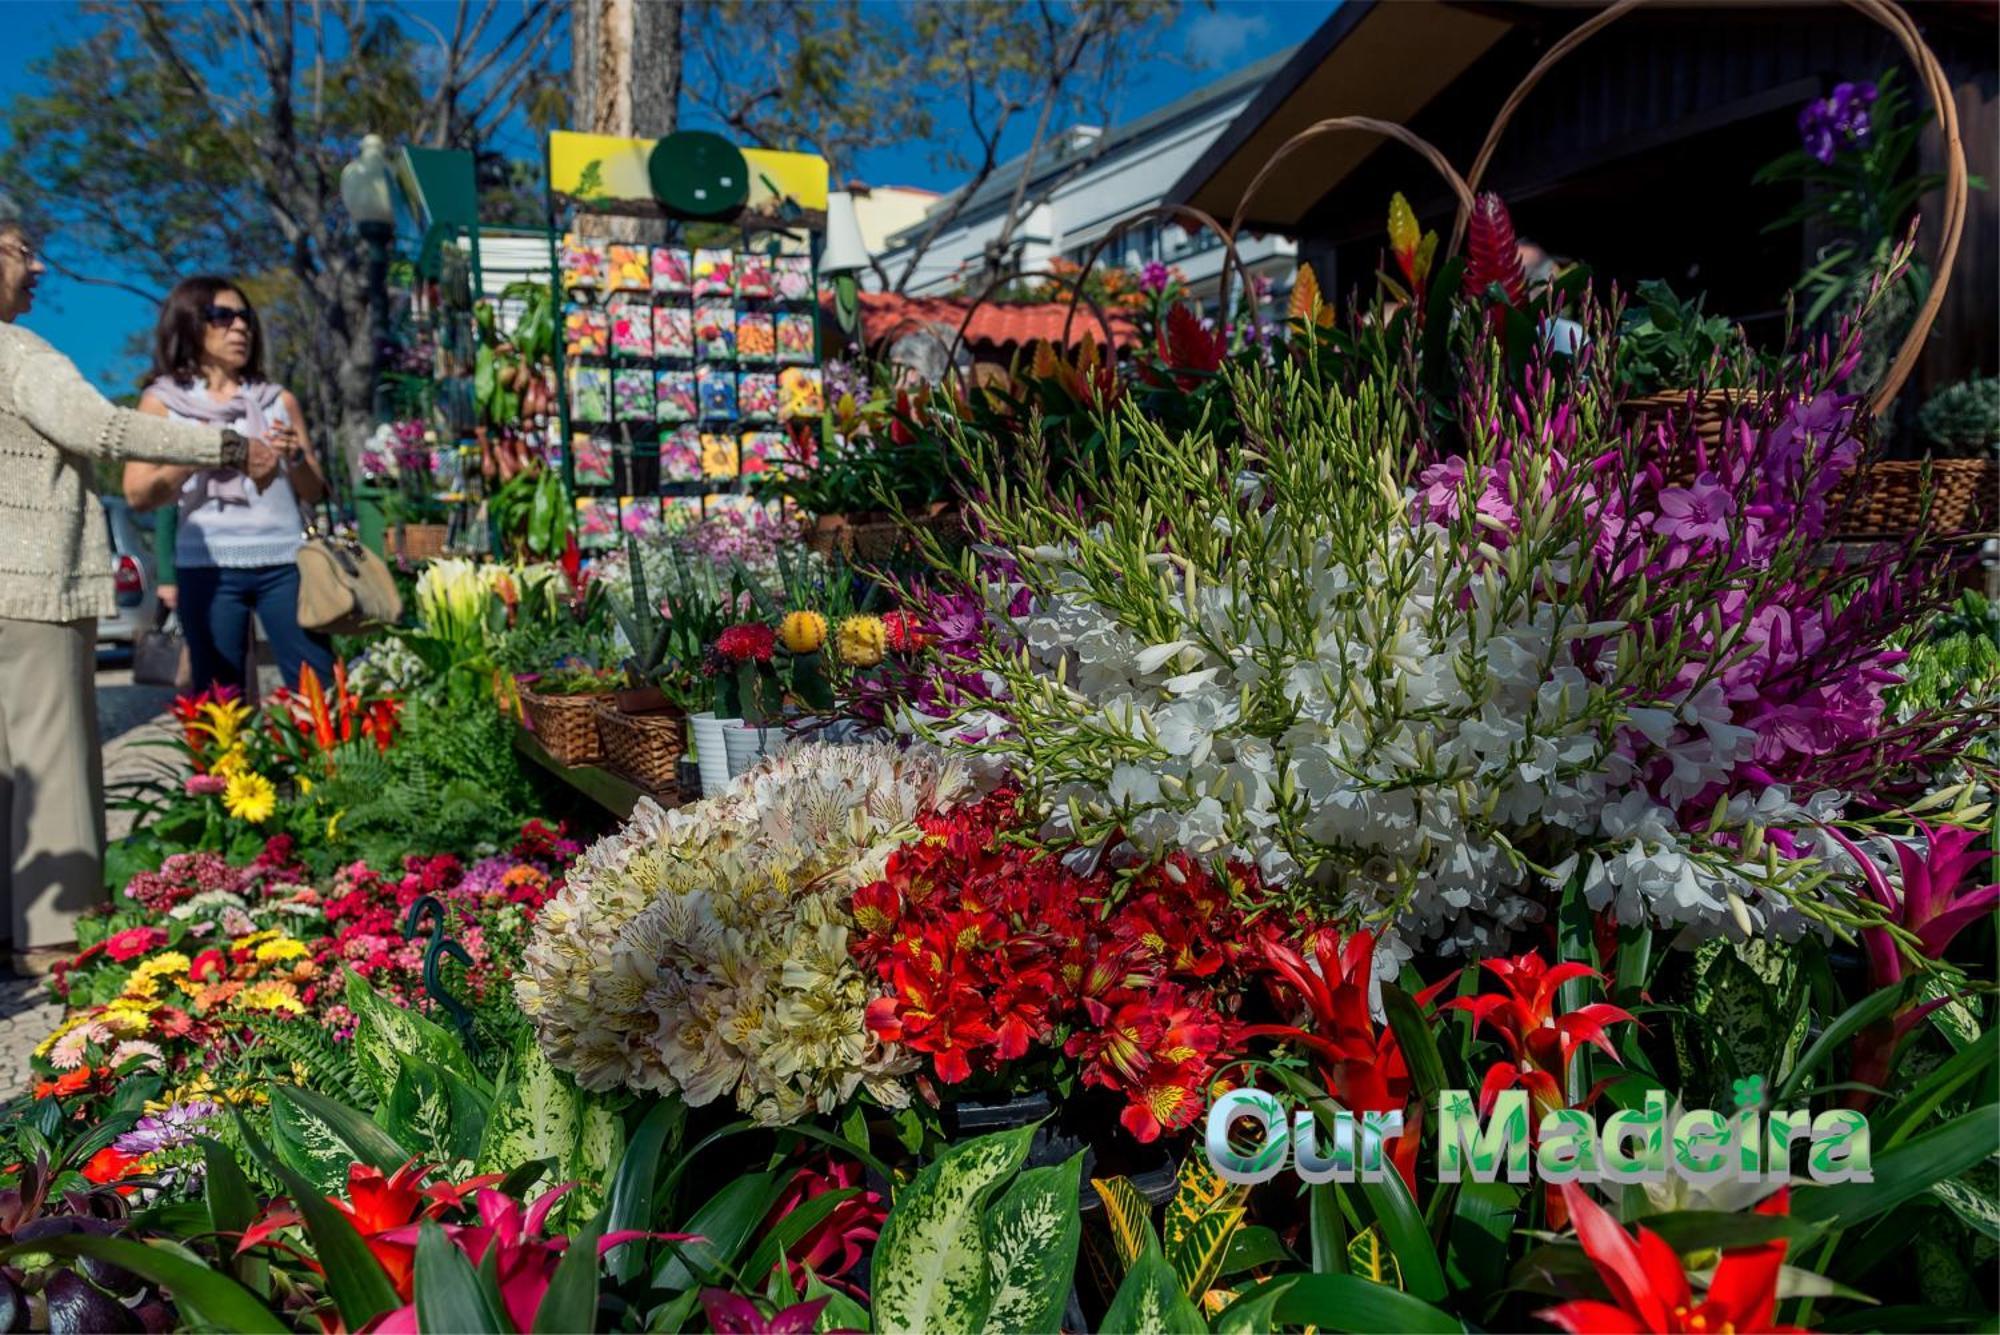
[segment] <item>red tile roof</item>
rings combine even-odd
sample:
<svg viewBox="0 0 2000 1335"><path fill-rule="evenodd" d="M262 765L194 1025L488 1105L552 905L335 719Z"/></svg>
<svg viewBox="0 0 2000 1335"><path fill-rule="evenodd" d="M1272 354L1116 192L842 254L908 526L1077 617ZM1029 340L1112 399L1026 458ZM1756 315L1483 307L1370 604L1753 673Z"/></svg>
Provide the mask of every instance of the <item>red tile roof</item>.
<svg viewBox="0 0 2000 1335"><path fill-rule="evenodd" d="M1087 333L1102 345L1106 335L1090 306L1078 304L1073 320L1066 302L1028 304L988 302L977 310L965 332L966 342L977 352L1014 350L1042 340L1070 346L1080 344ZM947 340L959 329L972 302L964 298L913 298L890 293L862 292L859 297L863 338L872 347L923 327L940 327ZM1122 348L1138 342L1138 330L1130 319L1108 313L1114 341Z"/></svg>

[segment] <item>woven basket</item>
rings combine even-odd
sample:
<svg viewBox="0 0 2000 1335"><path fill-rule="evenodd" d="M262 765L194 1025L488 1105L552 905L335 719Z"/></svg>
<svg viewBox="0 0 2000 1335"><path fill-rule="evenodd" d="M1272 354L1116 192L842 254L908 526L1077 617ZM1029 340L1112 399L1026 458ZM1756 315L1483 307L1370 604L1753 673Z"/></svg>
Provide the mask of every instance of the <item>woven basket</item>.
<svg viewBox="0 0 2000 1335"><path fill-rule="evenodd" d="M838 556L849 561L881 561L910 546L912 539L903 522L892 519L870 520L858 523L848 522L845 517L822 517L836 519L840 522L807 529L803 537L809 549L825 558ZM908 527L930 531L946 546L963 537L963 524L957 512L947 512L907 520Z"/></svg>
<svg viewBox="0 0 2000 1335"><path fill-rule="evenodd" d="M1909 533L1916 530L1929 500L1928 532L1938 535L1988 533L2000 526L2000 463L1990 458L1954 458L1929 461L1929 491L1924 487L1925 462L1900 460L1880 461L1858 473L1852 484L1856 494L1839 496L1835 503L1849 505L1842 522L1842 536L1857 538Z"/></svg>
<svg viewBox="0 0 2000 1335"><path fill-rule="evenodd" d="M605 762L610 768L656 794L672 794L678 790L678 766L685 749L685 716L679 713L625 714L607 701L600 700L595 704L596 730L602 741Z"/></svg>
<svg viewBox="0 0 2000 1335"><path fill-rule="evenodd" d="M545 750L560 763L571 768L596 764L603 754L595 710L600 697L591 695L543 695L522 687L520 699L531 728Z"/></svg>
<svg viewBox="0 0 2000 1335"><path fill-rule="evenodd" d="M388 556L413 563L428 560L442 555L446 549L448 526L443 524L424 523L391 525L384 533L384 543Z"/></svg>
<svg viewBox="0 0 2000 1335"><path fill-rule="evenodd" d="M1619 413L1628 426L1637 428L1642 418L1654 423L1691 423L1694 434L1711 452L1720 446L1731 414L1755 406L1755 400L1745 391L1710 390L1696 396L1692 390L1669 390L1629 397L1620 404ZM1678 434L1671 437L1678 443Z"/></svg>

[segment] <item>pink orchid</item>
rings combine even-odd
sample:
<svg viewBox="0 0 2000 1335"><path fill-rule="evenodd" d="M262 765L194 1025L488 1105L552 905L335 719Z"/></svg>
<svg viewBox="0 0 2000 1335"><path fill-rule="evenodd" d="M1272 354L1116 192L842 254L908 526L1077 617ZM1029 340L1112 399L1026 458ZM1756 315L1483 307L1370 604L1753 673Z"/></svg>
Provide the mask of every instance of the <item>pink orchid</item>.
<svg viewBox="0 0 2000 1335"><path fill-rule="evenodd" d="M719 1335L812 1335L820 1313L830 1299L824 1298L792 1305L766 1318L753 1301L711 1286L702 1290L701 1301L714 1331Z"/></svg>

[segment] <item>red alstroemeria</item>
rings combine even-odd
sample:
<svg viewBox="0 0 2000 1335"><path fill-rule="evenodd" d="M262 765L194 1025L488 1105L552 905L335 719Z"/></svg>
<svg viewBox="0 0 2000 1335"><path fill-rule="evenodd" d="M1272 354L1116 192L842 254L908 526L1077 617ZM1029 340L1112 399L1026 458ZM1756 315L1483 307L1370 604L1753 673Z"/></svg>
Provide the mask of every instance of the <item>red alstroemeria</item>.
<svg viewBox="0 0 2000 1335"><path fill-rule="evenodd" d="M1577 1045L1587 1042L1597 1046L1616 1062L1617 1054L1604 1031L1610 1024L1634 1021L1629 1012L1608 1003L1591 1003L1557 1016L1554 1011L1562 984L1574 978L1600 978L1594 969L1575 961L1552 965L1533 952L1483 963L1506 990L1447 1001L1440 1010L1463 1010L1498 1034L1513 1060L1495 1063L1482 1082L1480 1105L1482 1113L1490 1109L1499 1092L1517 1085L1527 1088L1537 1113L1568 1106L1563 1082Z"/></svg>
<svg viewBox="0 0 2000 1335"><path fill-rule="evenodd" d="M1564 1183L1561 1190L1581 1243L1614 1301L1574 1300L1536 1313L1540 1318L1574 1335L1640 1335L1645 1332L1757 1335L1763 1332L1799 1332L1799 1327L1772 1325L1786 1241L1780 1239L1750 1247L1725 1250L1702 1301L1697 1304L1680 1258L1660 1236L1641 1226L1636 1241L1579 1186ZM1758 1214L1778 1217L1788 1213L1788 1189L1782 1189L1755 1207Z"/></svg>

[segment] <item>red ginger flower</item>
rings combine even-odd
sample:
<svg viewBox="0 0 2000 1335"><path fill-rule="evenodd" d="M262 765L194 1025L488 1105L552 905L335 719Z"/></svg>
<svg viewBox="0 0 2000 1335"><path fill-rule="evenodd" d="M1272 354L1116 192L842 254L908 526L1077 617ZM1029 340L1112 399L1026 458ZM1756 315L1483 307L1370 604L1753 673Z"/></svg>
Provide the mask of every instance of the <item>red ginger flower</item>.
<svg viewBox="0 0 2000 1335"><path fill-rule="evenodd" d="M1696 1304L1679 1256L1659 1235L1641 1226L1636 1241L1576 1184L1563 1184L1561 1189L1581 1243L1613 1299L1610 1303L1586 1299L1569 1301L1536 1314L1573 1335L1653 1332L1750 1335L1766 1332L1799 1332L1799 1327L1773 1325L1779 1276L1787 1243L1782 1239L1724 1251L1702 1302ZM1782 1216L1788 1213L1788 1189L1784 1188L1755 1207L1759 1215Z"/></svg>
<svg viewBox="0 0 2000 1335"><path fill-rule="evenodd" d="M1494 285L1500 286L1508 306L1519 307L1527 296L1527 280L1513 223L1504 203L1492 192L1484 192L1475 199L1468 230L1465 287L1468 295L1483 300Z"/></svg>
<svg viewBox="0 0 2000 1335"><path fill-rule="evenodd" d="M716 641L717 651L732 662L741 663L752 661L767 662L773 658L775 634L771 627L760 623L743 623L726 628Z"/></svg>

